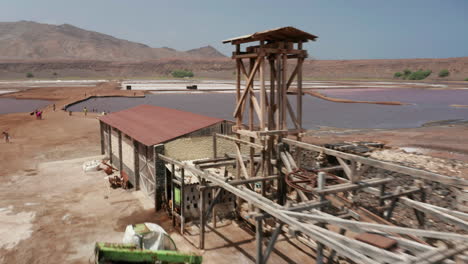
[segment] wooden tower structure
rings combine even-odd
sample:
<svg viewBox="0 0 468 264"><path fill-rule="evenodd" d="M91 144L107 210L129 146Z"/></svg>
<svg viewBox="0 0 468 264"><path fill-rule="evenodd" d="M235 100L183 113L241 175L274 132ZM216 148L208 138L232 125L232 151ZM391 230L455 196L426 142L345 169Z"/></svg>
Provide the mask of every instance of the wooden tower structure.
<svg viewBox="0 0 468 264"><path fill-rule="evenodd" d="M304 61L308 56L307 51L303 49L303 43L317 40L316 36L292 27L283 27L225 40L223 43L230 43L236 47L232 57L236 62L236 102L233 114L237 124L233 129L239 139L246 136L251 144L249 156L250 172L243 165L239 142L237 146L238 172L238 178L250 178L255 177L259 174L263 177L273 174L273 167L271 162L279 152L275 148L282 138L293 134L299 142L303 133L302 122L302 68ZM260 160L255 168L255 149L261 149ZM241 50L241 44L252 44ZM296 96L287 96L294 91ZM262 186L262 193L266 192Z"/></svg>

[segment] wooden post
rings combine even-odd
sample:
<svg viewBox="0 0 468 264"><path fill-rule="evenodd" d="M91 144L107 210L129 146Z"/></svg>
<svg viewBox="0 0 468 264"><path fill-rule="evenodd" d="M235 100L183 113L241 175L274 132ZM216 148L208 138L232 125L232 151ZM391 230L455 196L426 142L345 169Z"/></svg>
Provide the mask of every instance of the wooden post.
<svg viewBox="0 0 468 264"><path fill-rule="evenodd" d="M284 144L282 143L278 143L277 146L277 150L276 165L278 173L278 184L277 182L278 188L278 204L283 205L285 204L286 200L286 192L287 190L285 180L285 176L283 172L282 171L282 166L283 164L281 159L280 154L284 149Z"/></svg>
<svg viewBox="0 0 468 264"><path fill-rule="evenodd" d="M254 86L252 82L252 89L248 92L250 93L249 112L249 128L252 132L255 128L254 127L254 107L253 98L251 97L255 97L255 95L253 91ZM251 147L250 148L249 154L250 160L249 159L250 167L250 177L255 177L255 165L254 161L255 149ZM256 75L254 66L255 60L255 59L250 59L250 64L249 62L250 71L249 69L250 74ZM256 139L249 137L249 141L254 144L255 140ZM260 60L260 57L256 59ZM247 86L246 89L248 88Z"/></svg>
<svg viewBox="0 0 468 264"><path fill-rule="evenodd" d="M109 161L111 165L112 163L112 134L112 129L110 125L108 125L108 140L109 156Z"/></svg>
<svg viewBox="0 0 468 264"><path fill-rule="evenodd" d="M304 59L304 58L299 57L297 61L297 92L296 113L296 118L298 125L299 130L302 130L302 97L303 93L302 88L302 67ZM302 149L300 148L296 148L296 160L298 167L301 167L302 159ZM302 41L299 41L298 46L298 50L302 50ZM302 141L302 139L298 134L296 138L298 141Z"/></svg>
<svg viewBox="0 0 468 264"><path fill-rule="evenodd" d="M100 137L101 151L101 155L104 155L105 153L105 146L104 129L104 125L102 121L99 121L100 127Z"/></svg>
<svg viewBox="0 0 468 264"><path fill-rule="evenodd" d="M263 216L257 216L255 217L256 237L256 264L263 264L263 247L262 243L263 239L263 228L262 224Z"/></svg>
<svg viewBox="0 0 468 264"><path fill-rule="evenodd" d="M281 129L286 130L288 126L287 125L287 105L288 101L287 94L287 54L283 54L282 57L283 61L283 65L282 74L283 74L282 81L282 106L283 104L282 111L282 118L281 116L282 121L282 125Z"/></svg>
<svg viewBox="0 0 468 264"><path fill-rule="evenodd" d="M154 178L155 186L155 195L154 199L155 205L155 211L158 211L162 209L164 193L167 191L164 189L165 185L166 177L166 169L165 162L159 158L158 159L158 154L164 154L164 146L165 145L161 144L160 145L156 145L155 144L153 154L154 152L155 172L155 180Z"/></svg>
<svg viewBox="0 0 468 264"><path fill-rule="evenodd" d="M199 207L200 221L200 226L199 249L204 249L205 241L205 220L206 222L205 215L205 195L206 189L203 182L202 184L201 182L200 191Z"/></svg>
<svg viewBox="0 0 468 264"><path fill-rule="evenodd" d="M282 81L281 67L281 62L282 62L280 54L276 54L276 78L277 84L276 89L277 87L276 107L275 108L276 130L281 130L281 122L280 118L282 109L282 88L281 80Z"/></svg>
<svg viewBox="0 0 468 264"><path fill-rule="evenodd" d="M140 178L139 159L139 142L133 139L134 155L134 166L135 184L135 188L136 190L140 190Z"/></svg>
<svg viewBox="0 0 468 264"><path fill-rule="evenodd" d="M118 147L119 155L118 153L119 157L119 169L121 173L123 170L123 162L122 145L122 133L119 129L118 134Z"/></svg>
<svg viewBox="0 0 468 264"><path fill-rule="evenodd" d="M170 204L172 205L171 208L172 226L175 227L175 202L174 185L175 171L175 167L173 164L171 169L172 169L170 177L170 182L171 198L171 202Z"/></svg>
<svg viewBox="0 0 468 264"><path fill-rule="evenodd" d="M180 209L181 215L181 232L180 230L181 235L184 235L185 221L185 169L183 168L181 168L181 184L180 189L181 187L180 194L180 203L181 211Z"/></svg>
<svg viewBox="0 0 468 264"><path fill-rule="evenodd" d="M217 142L216 133L213 133L213 158L216 159L217 157Z"/></svg>
<svg viewBox="0 0 468 264"><path fill-rule="evenodd" d="M236 69L237 73L236 78L236 102L239 102L241 98L241 65L242 59L236 59ZM242 127L242 114L241 114L236 117L236 126L238 130ZM240 171L240 165L239 161L237 161L236 166L236 179L240 179L241 172ZM236 53L239 54L240 52L240 44L236 44ZM236 143L238 148L240 149L240 143ZM236 134L238 139L240 139L240 135ZM238 204L240 201L238 198L237 200Z"/></svg>
<svg viewBox="0 0 468 264"><path fill-rule="evenodd" d="M169 188L172 186L172 180L169 183L167 181L167 176L166 178L165 185L165 189L166 201L167 205L170 205L169 196L168 190L171 190L171 198L172 196L173 190ZM173 176L175 172L175 165L173 164L171 164L171 174L170 178L172 179L172 174ZM173 204L171 207L173 208ZM171 203L173 202L172 200Z"/></svg>
<svg viewBox="0 0 468 264"><path fill-rule="evenodd" d="M326 174L323 172L319 172L318 174L318 178L317 189L321 190L325 189L326 181ZM319 264L323 264L323 244L319 243L317 243L317 250L316 263ZM325 201L325 195L322 194L318 197L320 197L320 200L318 201L322 202ZM323 209L321 206L319 210L323 211ZM325 226L322 224L318 224L323 227Z"/></svg>

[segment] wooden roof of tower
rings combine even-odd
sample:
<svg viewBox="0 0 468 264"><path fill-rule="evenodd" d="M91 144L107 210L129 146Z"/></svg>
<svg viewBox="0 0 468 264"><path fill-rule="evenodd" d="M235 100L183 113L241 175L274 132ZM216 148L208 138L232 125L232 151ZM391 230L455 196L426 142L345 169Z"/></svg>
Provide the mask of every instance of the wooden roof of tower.
<svg viewBox="0 0 468 264"><path fill-rule="evenodd" d="M300 42L298 41L306 42L309 40L315 41L318 37L309 33L303 31L293 27L283 27L281 28L271 29L269 30L258 32L248 35L241 36L229 39L223 41L223 43L227 43L238 44L251 42L256 41L279 41Z"/></svg>

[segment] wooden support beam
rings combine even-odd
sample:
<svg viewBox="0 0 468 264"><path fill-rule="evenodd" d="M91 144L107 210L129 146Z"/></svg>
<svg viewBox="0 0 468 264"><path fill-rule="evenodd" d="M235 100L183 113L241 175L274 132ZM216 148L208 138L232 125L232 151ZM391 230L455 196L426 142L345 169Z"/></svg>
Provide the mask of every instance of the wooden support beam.
<svg viewBox="0 0 468 264"><path fill-rule="evenodd" d="M256 132L249 130L247 130L239 129L234 132L237 133L243 136L254 138L258 138L258 134Z"/></svg>
<svg viewBox="0 0 468 264"><path fill-rule="evenodd" d="M290 139L284 137L283 142L309 150L323 153L344 159L351 160L374 167L413 176L419 178L459 187L464 186L468 186L468 180L456 177L442 175L435 173L413 168L403 166L387 162L364 157L334 150Z"/></svg>
<svg viewBox="0 0 468 264"><path fill-rule="evenodd" d="M284 224L282 223L278 223L274 231L271 236L268 244L263 255L263 263L267 264L270 255L273 249L274 249L274 245L282 230Z"/></svg>
<svg viewBox="0 0 468 264"><path fill-rule="evenodd" d="M386 200L400 197L405 196L416 193L420 192L420 188L413 188L411 189L402 191L398 193L394 193L386 194L382 196L379 197L379 199Z"/></svg>
<svg viewBox="0 0 468 264"><path fill-rule="evenodd" d="M289 115L296 129L300 129L300 125L297 119L293 109L286 95L286 104Z"/></svg>
<svg viewBox="0 0 468 264"><path fill-rule="evenodd" d="M105 144L104 127L104 123L101 121L99 121L100 127L100 141L101 151L101 155L104 155L105 153Z"/></svg>
<svg viewBox="0 0 468 264"><path fill-rule="evenodd" d="M123 170L123 161L122 144L122 133L119 129L118 131L118 147L119 163L119 170L122 174Z"/></svg>
<svg viewBox="0 0 468 264"><path fill-rule="evenodd" d="M264 148L263 146L258 144L254 143L239 139L225 135L220 134L216 133L217 138L220 138L232 141L238 143L240 143L248 146L251 147L261 150L265 149Z"/></svg>
<svg viewBox="0 0 468 264"><path fill-rule="evenodd" d="M413 264L434 264L439 263L444 260L452 257L467 250L468 250L468 246L467 244L463 244L451 249L444 248L440 248L428 251L420 255L416 259L411 262Z"/></svg>
<svg viewBox="0 0 468 264"><path fill-rule="evenodd" d="M217 157L217 142L216 133L213 133L212 139L213 145L213 159L216 159Z"/></svg>
<svg viewBox="0 0 468 264"><path fill-rule="evenodd" d="M251 58L255 58L259 56L259 54L257 53L248 53L244 54L237 54L232 56L233 59L240 59Z"/></svg>
<svg viewBox="0 0 468 264"><path fill-rule="evenodd" d="M358 263L369 264L374 264L378 262L365 255L372 255L373 258L378 255L377 259L390 260L390 262L401 260L401 258L392 253L384 252L379 250L375 251L374 247L366 244L321 228L316 226L306 225L302 223L293 217L289 216L280 210L281 206L242 186L235 187L228 184L221 178L212 173L206 171L202 171L192 166L170 158L163 155L158 155L160 159L179 165L190 171L219 186L239 197L249 202L254 206L283 222L288 225L294 227L297 231L301 232L322 243L326 246L339 252L340 256L347 257ZM365 254L355 251L356 246L350 247L351 244L356 245L362 248L362 252L366 252Z"/></svg>
<svg viewBox="0 0 468 264"><path fill-rule="evenodd" d="M319 190L318 188L313 189L313 193L314 192L318 194L326 194L324 195L335 193L356 190L365 188L389 183L390 182L394 180L391 178L385 178L383 179L377 178L373 179L369 179L354 183L348 183L340 184L329 186L323 190Z"/></svg>
<svg viewBox="0 0 468 264"><path fill-rule="evenodd" d="M262 220L263 222L263 217L256 217L255 221L256 237L256 252L257 250L256 259L256 264L263 264L265 263L263 259L263 227Z"/></svg>
<svg viewBox="0 0 468 264"><path fill-rule="evenodd" d="M316 215L308 213L293 212L285 210L282 210L285 214L296 217L300 219L307 219L338 226L348 229L354 232L372 232L377 230L383 232L388 232L400 234L410 235L419 236L417 237L435 238L445 240L450 240L463 241L468 242L468 235L463 235L454 233L444 232L425 230L410 228L400 227L378 224L342 219L331 215L324 216L322 215Z"/></svg>
<svg viewBox="0 0 468 264"><path fill-rule="evenodd" d="M238 164L240 167L242 173L246 179L250 178L250 177L245 166L240 150L239 146L236 145L236 151Z"/></svg>
<svg viewBox="0 0 468 264"><path fill-rule="evenodd" d="M260 63L260 59L258 57L254 65L254 66L251 71L248 79L246 83L245 88L240 97L237 101L237 104L234 111L233 116L236 117L239 115L241 108L242 104L243 104L246 97L248 93L251 89L250 87L253 83L254 77L259 67Z"/></svg>
<svg viewBox="0 0 468 264"><path fill-rule="evenodd" d="M139 142L133 139L132 141L133 141L134 159L134 166L135 184L135 188L136 190L140 190L140 177L139 158Z"/></svg>
<svg viewBox="0 0 468 264"><path fill-rule="evenodd" d="M206 224L205 211L205 198L206 188L201 188L200 190L199 209L200 222L199 241L199 249L204 249L205 243L205 228ZM203 181L199 183L203 185Z"/></svg>
<svg viewBox="0 0 468 264"><path fill-rule="evenodd" d="M264 176L256 177L252 177L248 179L242 180L236 180L228 181L228 183L234 186L241 185L249 183L259 182L263 182L273 180L279 179L277 178L280 176L276 175L271 175L273 176L269 176L263 177Z"/></svg>
<svg viewBox="0 0 468 264"><path fill-rule="evenodd" d="M180 189L181 187L180 194L181 197L180 202L180 207L181 205L180 213L181 211L180 231L181 235L184 235L185 225L185 169L183 168L181 168L181 180Z"/></svg>
<svg viewBox="0 0 468 264"><path fill-rule="evenodd" d="M427 206L427 204L410 199L405 197L401 197L400 202L410 207L431 215L439 219L440 220L445 222L456 226L464 230L468 230L468 222L454 216L450 215L438 210L433 207L429 206Z"/></svg>
<svg viewBox="0 0 468 264"><path fill-rule="evenodd" d="M286 208L286 210L291 211L304 211L316 208L319 208L324 207L329 205L331 203L327 200L323 201L316 202L318 201L309 202L306 202L300 203L296 205L292 206Z"/></svg>

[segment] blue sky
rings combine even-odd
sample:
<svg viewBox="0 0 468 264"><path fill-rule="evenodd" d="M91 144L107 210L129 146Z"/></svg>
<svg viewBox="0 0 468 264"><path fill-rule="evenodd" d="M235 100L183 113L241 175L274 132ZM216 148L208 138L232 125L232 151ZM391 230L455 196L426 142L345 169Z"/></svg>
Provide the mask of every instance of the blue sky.
<svg viewBox="0 0 468 264"><path fill-rule="evenodd" d="M66 23L155 47L167 46L180 50L185 50L210 44L225 54L230 54L233 46L221 44L221 40L232 37L281 26L293 26L319 36L318 41L306 44L310 57L321 59L370 59L393 58L436 58L468 56L468 0L460 0L308 0L287 1L271 0L237 0L233 1L213 0L160 0L27 0L1 0L0 21L10 21L27 20L53 24L61 24Z"/></svg>

